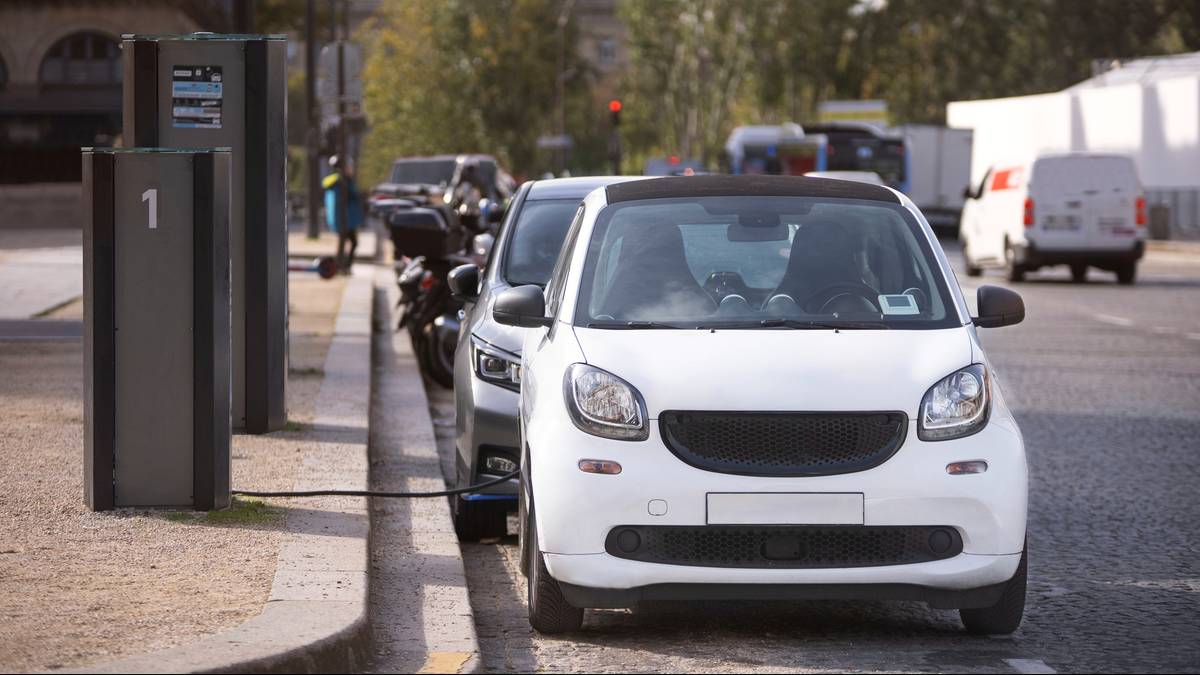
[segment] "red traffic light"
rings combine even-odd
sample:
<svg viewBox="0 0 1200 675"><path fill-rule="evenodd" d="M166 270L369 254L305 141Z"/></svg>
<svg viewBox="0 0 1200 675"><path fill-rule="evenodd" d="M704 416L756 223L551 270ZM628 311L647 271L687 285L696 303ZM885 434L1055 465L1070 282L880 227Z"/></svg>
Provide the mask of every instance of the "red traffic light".
<svg viewBox="0 0 1200 675"><path fill-rule="evenodd" d="M610 112L616 113L620 112L622 108L622 102L618 99L612 99L608 105Z"/></svg>

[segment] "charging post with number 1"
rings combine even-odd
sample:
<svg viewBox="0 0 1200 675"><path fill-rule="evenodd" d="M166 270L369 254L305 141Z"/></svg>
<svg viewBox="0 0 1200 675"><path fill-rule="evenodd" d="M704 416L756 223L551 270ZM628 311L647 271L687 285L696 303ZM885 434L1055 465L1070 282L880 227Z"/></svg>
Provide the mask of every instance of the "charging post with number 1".
<svg viewBox="0 0 1200 675"><path fill-rule="evenodd" d="M84 216L84 249L85 500L96 511L122 507L181 507L202 510L225 508L230 504L231 372L231 303L229 233L229 149L83 148Z"/></svg>

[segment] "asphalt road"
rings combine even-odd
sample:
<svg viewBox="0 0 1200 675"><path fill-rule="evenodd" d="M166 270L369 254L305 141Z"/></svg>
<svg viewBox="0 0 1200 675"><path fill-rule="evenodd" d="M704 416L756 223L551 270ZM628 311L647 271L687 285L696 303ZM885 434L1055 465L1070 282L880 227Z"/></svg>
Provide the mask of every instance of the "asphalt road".
<svg viewBox="0 0 1200 675"><path fill-rule="evenodd" d="M629 611L589 611L582 634L548 638L531 632L527 620L515 537L462 547L485 667L487 671L681 672L776 671L1069 672L1079 671L1200 672L1200 321L1200 257L1160 256L1144 263L1137 286L1117 286L1112 275L1094 270L1088 284L1071 284L1065 269L1040 273L1013 287L1025 297L1028 319L1019 326L980 332L1026 438L1031 474L1029 539L1031 580L1024 626L1010 638L976 638L963 634L955 612L934 610L917 603L658 604ZM442 453L452 452L453 402L447 392L430 392ZM960 277L971 300L979 283L1006 285L997 272L978 280Z"/></svg>

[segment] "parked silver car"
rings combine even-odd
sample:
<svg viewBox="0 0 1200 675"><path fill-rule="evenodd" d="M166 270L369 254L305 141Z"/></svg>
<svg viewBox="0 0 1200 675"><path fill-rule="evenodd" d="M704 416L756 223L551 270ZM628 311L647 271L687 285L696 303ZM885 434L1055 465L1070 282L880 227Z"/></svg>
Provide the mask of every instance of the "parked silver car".
<svg viewBox="0 0 1200 675"><path fill-rule="evenodd" d="M492 304L497 294L511 287L530 284L545 286L556 263L562 243L583 199L591 191L618 181L637 179L611 176L556 179L527 182L516 191L484 270L466 264L450 272L450 289L464 301L464 317L455 356L454 384L456 403L456 485L464 487L500 477L517 469L520 459L517 413L519 394L519 366L523 329L500 325L492 319ZM518 482L514 480L454 498L453 511L459 538L466 541L505 535L507 513L517 508Z"/></svg>

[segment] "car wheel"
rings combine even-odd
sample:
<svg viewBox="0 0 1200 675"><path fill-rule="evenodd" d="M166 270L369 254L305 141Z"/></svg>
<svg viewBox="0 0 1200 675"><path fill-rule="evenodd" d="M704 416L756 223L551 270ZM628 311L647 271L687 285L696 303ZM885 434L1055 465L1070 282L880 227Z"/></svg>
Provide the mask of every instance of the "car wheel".
<svg viewBox="0 0 1200 675"><path fill-rule="evenodd" d="M529 569L527 573L527 596L529 621L534 630L544 634L559 634L579 631L582 627L583 609L571 606L566 600L557 581L549 574L537 538L536 529L531 512L528 519L523 524L524 535L530 539Z"/></svg>
<svg viewBox="0 0 1200 675"><path fill-rule="evenodd" d="M1137 267L1136 263L1131 262L1129 263L1124 263L1116 269L1118 283L1124 285L1132 285L1136 279L1136 271Z"/></svg>
<svg viewBox="0 0 1200 675"><path fill-rule="evenodd" d="M1007 279L1011 282L1020 282L1024 281L1025 273L1026 269L1015 261L1015 252L1011 246L1006 243L1005 250L1005 270Z"/></svg>
<svg viewBox="0 0 1200 675"><path fill-rule="evenodd" d="M963 252L965 274L969 277L977 277L981 276L983 272L982 268L972 262L969 250L964 243Z"/></svg>
<svg viewBox="0 0 1200 675"><path fill-rule="evenodd" d="M455 344L441 336L432 324L427 324L423 329L423 337L422 341L425 357L422 361L426 367L426 371L430 378L439 385L448 389L453 388L453 367Z"/></svg>
<svg viewBox="0 0 1200 675"><path fill-rule="evenodd" d="M455 529L460 541L467 542L475 542L483 539L504 537L507 533L507 509L497 508L495 502L476 502L465 500L460 496L455 498L454 521Z"/></svg>
<svg viewBox="0 0 1200 675"><path fill-rule="evenodd" d="M977 635L991 635L1010 634L1020 626L1024 612L1027 581L1027 546L1022 555L1016 573L1008 582L998 603L990 607L959 610L962 623L969 633Z"/></svg>
<svg viewBox="0 0 1200 675"><path fill-rule="evenodd" d="M1074 264L1070 266L1071 278L1074 283L1084 283L1087 279L1088 269L1087 265L1081 264Z"/></svg>

